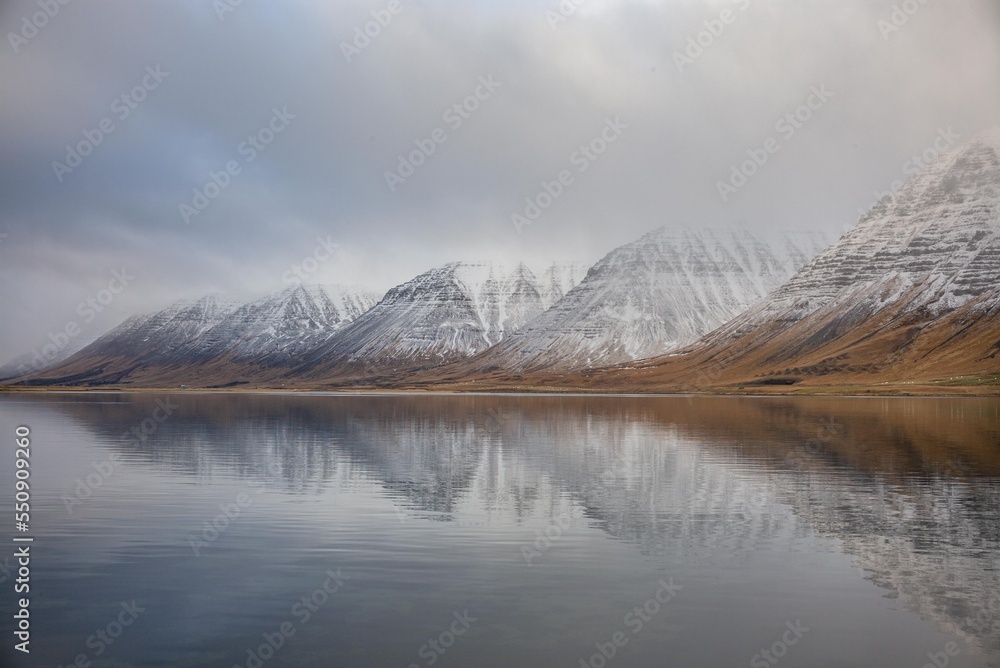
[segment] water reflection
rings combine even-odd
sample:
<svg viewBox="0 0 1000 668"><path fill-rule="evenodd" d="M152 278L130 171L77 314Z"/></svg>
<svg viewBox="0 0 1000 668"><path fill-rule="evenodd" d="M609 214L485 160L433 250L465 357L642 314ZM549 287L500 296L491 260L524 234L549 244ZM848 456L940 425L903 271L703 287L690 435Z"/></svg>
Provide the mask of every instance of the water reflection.
<svg viewBox="0 0 1000 668"><path fill-rule="evenodd" d="M206 483L222 476L257 483L284 494L310 496L334 487L373 481L396 506L402 522L427 520L489 527L521 522L540 515L554 520L572 504L606 533L654 559L714 561L755 551L809 531L838 539L866 576L909 609L949 633L963 636L987 656L1000 657L1000 401L987 399L628 398L520 396L346 396L176 395L177 413L144 441L122 435L152 413L159 398L149 395L99 395L50 406L76 420L130 461Z"/></svg>

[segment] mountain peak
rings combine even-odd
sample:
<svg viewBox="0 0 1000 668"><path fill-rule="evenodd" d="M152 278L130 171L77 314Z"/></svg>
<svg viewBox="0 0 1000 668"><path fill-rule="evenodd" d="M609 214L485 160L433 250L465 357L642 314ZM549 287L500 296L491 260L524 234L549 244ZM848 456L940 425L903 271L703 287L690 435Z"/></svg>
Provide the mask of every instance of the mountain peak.
<svg viewBox="0 0 1000 668"><path fill-rule="evenodd" d="M832 340L885 312L907 313L909 318L937 318L994 292L1000 284L1000 149L994 148L1000 138L1000 127L975 137L917 172L895 193L884 198L863 217L857 226L801 270L765 302L712 336L729 342L756 331L784 329L806 319L826 322L822 334L814 333L817 343ZM811 334L798 334L799 341L808 340Z"/></svg>
<svg viewBox="0 0 1000 668"><path fill-rule="evenodd" d="M466 261L449 263L429 270L390 290L379 304L340 332L303 364L303 369L321 376L348 373L384 373L431 366L468 357L497 343L541 313L570 289L582 272L576 264L553 264L541 271L535 271L525 262Z"/></svg>
<svg viewBox="0 0 1000 668"><path fill-rule="evenodd" d="M618 363L661 354L695 340L765 297L826 245L821 235L779 235L781 243L773 243L740 228L705 228L697 230L682 226L660 227L609 253L590 269L584 279L553 306L473 363L486 367L523 368L561 367L578 368Z"/></svg>

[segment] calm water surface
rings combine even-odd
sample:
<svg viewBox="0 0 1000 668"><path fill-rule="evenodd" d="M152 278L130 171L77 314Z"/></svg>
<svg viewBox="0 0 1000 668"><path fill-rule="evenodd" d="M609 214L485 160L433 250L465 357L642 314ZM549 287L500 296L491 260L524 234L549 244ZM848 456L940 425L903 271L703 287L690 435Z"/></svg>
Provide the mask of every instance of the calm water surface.
<svg viewBox="0 0 1000 668"><path fill-rule="evenodd" d="M183 666L257 667L644 666L1000 666L1000 401L989 399L893 399L486 396L330 396L71 394L0 395L0 432L7 447L0 463L5 498L12 498L14 428L32 428L31 660L13 652L13 547L0 552L3 628L2 665Z"/></svg>

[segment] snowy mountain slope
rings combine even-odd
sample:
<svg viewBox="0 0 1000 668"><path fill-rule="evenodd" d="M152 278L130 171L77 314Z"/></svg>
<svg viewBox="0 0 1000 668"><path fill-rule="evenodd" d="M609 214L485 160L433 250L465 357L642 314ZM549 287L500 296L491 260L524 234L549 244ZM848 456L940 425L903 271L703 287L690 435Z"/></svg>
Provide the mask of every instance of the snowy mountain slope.
<svg viewBox="0 0 1000 668"><path fill-rule="evenodd" d="M118 378L137 368L160 364L165 360L184 359L200 336L211 329L237 308L238 304L221 296L213 295L196 300L183 300L155 313L133 316L68 359L29 378L34 385L57 380L73 383L109 376Z"/></svg>
<svg viewBox="0 0 1000 668"><path fill-rule="evenodd" d="M934 318L964 305L1000 285L1000 127L979 136L912 176L894 197L887 196L861 218L857 226L800 271L766 301L712 336L710 340L733 339L768 323L794 323L818 311L844 313L840 329L855 325L869 316L893 305Z"/></svg>
<svg viewBox="0 0 1000 668"><path fill-rule="evenodd" d="M641 386L703 387L752 384L871 384L927 382L932 384L966 378L975 383L1000 381L1000 127L980 135L913 175L893 197L887 196L860 219L859 224L763 301L678 354L653 361L617 380Z"/></svg>
<svg viewBox="0 0 1000 668"><path fill-rule="evenodd" d="M379 295L372 291L352 286L314 286L298 285L241 306L201 336L192 353L196 358L207 360L226 356L235 361L261 361L266 359L273 363L282 362L315 348L330 338L334 333L354 320L374 306L379 301Z"/></svg>
<svg viewBox="0 0 1000 668"><path fill-rule="evenodd" d="M181 302L156 313L132 317L66 361L30 378L32 384L55 382L103 384L124 382L156 384L165 379L185 384L200 376L243 378L250 367L261 365L267 367L286 363L297 354L313 349L377 302L378 294L355 288L296 286L243 305L219 296L206 297L194 302Z"/></svg>
<svg viewBox="0 0 1000 668"><path fill-rule="evenodd" d="M184 300L153 314L134 316L83 350L82 354L100 353L110 356L123 356L131 354L140 359L147 359L154 356L169 356L184 352L202 335L220 322L237 307L237 303L216 294L192 301Z"/></svg>
<svg viewBox="0 0 1000 668"><path fill-rule="evenodd" d="M456 263L432 269L390 290L377 305L304 360L295 373L323 376L339 373L350 367L352 373L381 373L388 370L434 365L471 356L499 342L545 310L583 275L579 264L555 265L536 272L522 263L512 267L490 262Z"/></svg>
<svg viewBox="0 0 1000 668"><path fill-rule="evenodd" d="M522 330L471 362L489 368L522 370L553 367L580 368L618 363L658 355L692 342L764 298L827 244L821 235L795 233L761 236L738 230L701 230L661 228L609 253L592 268L583 281L549 309L526 325Z"/></svg>
<svg viewBox="0 0 1000 668"><path fill-rule="evenodd" d="M179 305L153 315L133 318L61 364L26 381L38 384L162 384L322 386L358 382L387 386L483 378L522 385L545 384L566 371L570 386L644 389L726 387L807 382L863 382L947 375L1000 373L1000 129L978 137L915 174L898 192L877 204L852 230L824 252L822 238L805 235L756 236L735 230L658 230L611 252L582 276L572 266L541 269L485 263L454 263L431 270L391 290L365 313L366 300L302 288L241 307L214 299ZM590 373L590 366L623 365Z"/></svg>

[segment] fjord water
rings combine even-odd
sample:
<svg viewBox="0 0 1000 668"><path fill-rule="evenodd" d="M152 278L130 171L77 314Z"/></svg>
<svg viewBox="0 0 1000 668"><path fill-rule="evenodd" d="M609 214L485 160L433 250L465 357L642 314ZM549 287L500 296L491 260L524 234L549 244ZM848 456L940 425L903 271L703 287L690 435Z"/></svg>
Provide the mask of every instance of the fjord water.
<svg viewBox="0 0 1000 668"><path fill-rule="evenodd" d="M13 481L15 427L31 428L31 659L13 652L13 548L3 549L3 665L96 666L595 666L998 666L1000 655L1000 401L994 399L312 395L67 393L6 395L0 398L0 429L8 446L0 475Z"/></svg>

